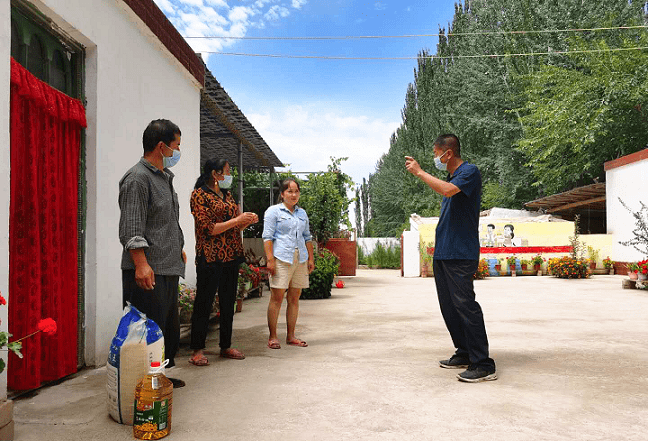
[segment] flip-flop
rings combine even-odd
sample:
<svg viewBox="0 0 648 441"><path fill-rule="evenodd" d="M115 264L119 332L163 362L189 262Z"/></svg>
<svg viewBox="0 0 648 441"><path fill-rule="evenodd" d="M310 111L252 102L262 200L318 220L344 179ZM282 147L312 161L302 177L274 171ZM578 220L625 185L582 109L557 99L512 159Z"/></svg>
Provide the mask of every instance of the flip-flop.
<svg viewBox="0 0 648 441"><path fill-rule="evenodd" d="M229 349L221 350L220 355L221 357L239 360L241 360L245 358L244 354L238 350L234 348L227 348Z"/></svg>
<svg viewBox="0 0 648 441"><path fill-rule="evenodd" d="M187 361L192 364L196 366L208 366L209 362L207 358L203 355L197 358L192 357Z"/></svg>
<svg viewBox="0 0 648 441"><path fill-rule="evenodd" d="M273 339L268 341L268 348L273 349L280 349L281 347L279 341L275 339Z"/></svg>
<svg viewBox="0 0 648 441"><path fill-rule="evenodd" d="M301 347L306 347L309 345L304 341L296 338L289 341L287 339L286 343L290 345Z"/></svg>

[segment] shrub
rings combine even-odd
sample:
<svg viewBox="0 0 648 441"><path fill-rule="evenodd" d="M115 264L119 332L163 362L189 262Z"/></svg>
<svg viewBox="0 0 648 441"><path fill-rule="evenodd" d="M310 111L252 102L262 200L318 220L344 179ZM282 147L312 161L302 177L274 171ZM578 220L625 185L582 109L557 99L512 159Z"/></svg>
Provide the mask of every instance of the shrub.
<svg viewBox="0 0 648 441"><path fill-rule="evenodd" d="M367 265L367 256L365 256L363 248L361 246L357 245L357 249L358 263L360 265Z"/></svg>
<svg viewBox="0 0 648 441"><path fill-rule="evenodd" d="M372 267L381 268L401 268L401 250L400 246L391 247L386 247L380 242L378 242L374 250L367 257L367 264Z"/></svg>
<svg viewBox="0 0 648 441"><path fill-rule="evenodd" d="M489 276L489 267L487 262L486 259L481 259L479 262L478 269L476 273L474 274L473 278L476 279L483 279L488 276Z"/></svg>
<svg viewBox="0 0 648 441"><path fill-rule="evenodd" d="M338 272L340 264L339 258L333 253L327 249L321 248L315 255L315 268L309 276L309 288L303 289L300 298L303 299L313 299L326 298L330 297L333 280Z"/></svg>
<svg viewBox="0 0 648 441"><path fill-rule="evenodd" d="M603 262L604 268L609 269L613 268L614 264L614 261L611 260L609 256L604 259L603 258Z"/></svg>
<svg viewBox="0 0 648 441"><path fill-rule="evenodd" d="M552 275L559 278L585 278L589 277L587 261L576 259L570 256L566 256L561 258L553 258L549 260L548 268Z"/></svg>

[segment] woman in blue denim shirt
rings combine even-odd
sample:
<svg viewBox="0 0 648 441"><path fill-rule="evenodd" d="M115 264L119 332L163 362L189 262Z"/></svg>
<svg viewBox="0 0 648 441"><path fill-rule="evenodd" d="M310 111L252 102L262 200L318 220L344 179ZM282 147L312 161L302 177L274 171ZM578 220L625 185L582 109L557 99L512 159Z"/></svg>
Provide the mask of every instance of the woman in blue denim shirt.
<svg viewBox="0 0 648 441"><path fill-rule="evenodd" d="M277 322L284 296L287 290L287 305L286 310L287 332L286 343L293 346L306 347L308 343L295 337L295 328L298 314L301 289L309 287L309 274L314 270L314 255L308 217L305 211L297 205L300 195L300 188L298 183L291 179L287 179L282 182L280 190L280 198L282 202L267 209L264 216L264 224L263 237L268 269L270 276L271 297L269 303L267 315L269 331L268 348L277 349L281 348L277 333Z"/></svg>

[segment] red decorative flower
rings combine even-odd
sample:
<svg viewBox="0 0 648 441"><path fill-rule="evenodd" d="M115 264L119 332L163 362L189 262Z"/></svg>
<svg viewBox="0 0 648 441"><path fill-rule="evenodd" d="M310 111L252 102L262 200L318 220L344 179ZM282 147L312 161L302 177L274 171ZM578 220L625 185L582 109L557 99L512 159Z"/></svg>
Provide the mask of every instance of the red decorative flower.
<svg viewBox="0 0 648 441"><path fill-rule="evenodd" d="M38 329L43 332L49 335L52 335L56 333L57 329L57 325L55 321L51 318L45 318L47 319L40 320L38 323Z"/></svg>
<svg viewBox="0 0 648 441"><path fill-rule="evenodd" d="M6 305L7 303L6 299L0 294L0 305Z"/></svg>
<svg viewBox="0 0 648 441"><path fill-rule="evenodd" d="M338 280L336 283L336 287L339 288L344 288L345 285L343 281L342 280Z"/></svg>

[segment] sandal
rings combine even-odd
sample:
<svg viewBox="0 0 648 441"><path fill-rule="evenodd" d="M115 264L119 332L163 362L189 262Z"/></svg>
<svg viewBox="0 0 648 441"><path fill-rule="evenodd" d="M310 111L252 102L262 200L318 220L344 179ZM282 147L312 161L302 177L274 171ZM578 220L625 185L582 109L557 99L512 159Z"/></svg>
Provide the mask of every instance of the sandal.
<svg viewBox="0 0 648 441"><path fill-rule="evenodd" d="M229 349L225 349L221 350L220 355L221 357L239 360L241 360L245 358L244 354L238 350L234 348L227 348Z"/></svg>
<svg viewBox="0 0 648 441"><path fill-rule="evenodd" d="M300 347L307 347L308 345L305 341L295 338L286 341L287 344Z"/></svg>
<svg viewBox="0 0 648 441"><path fill-rule="evenodd" d="M187 361L192 364L196 366L208 366L209 362L207 358L203 355L202 355L198 357L192 357Z"/></svg>
<svg viewBox="0 0 648 441"><path fill-rule="evenodd" d="M272 339L268 341L268 348L273 349L280 349L281 347L279 341L276 339Z"/></svg>

